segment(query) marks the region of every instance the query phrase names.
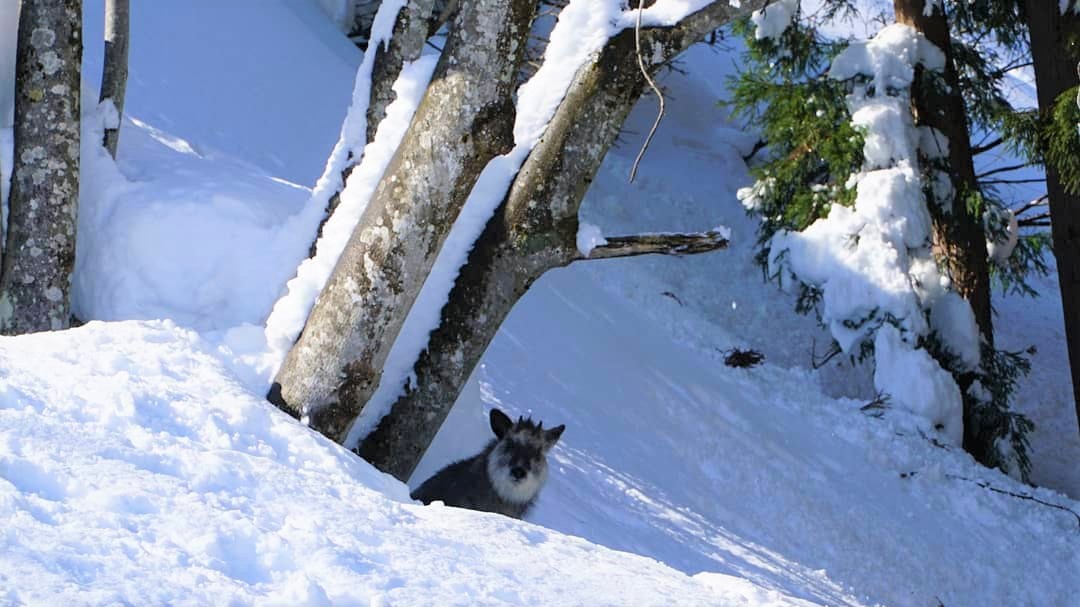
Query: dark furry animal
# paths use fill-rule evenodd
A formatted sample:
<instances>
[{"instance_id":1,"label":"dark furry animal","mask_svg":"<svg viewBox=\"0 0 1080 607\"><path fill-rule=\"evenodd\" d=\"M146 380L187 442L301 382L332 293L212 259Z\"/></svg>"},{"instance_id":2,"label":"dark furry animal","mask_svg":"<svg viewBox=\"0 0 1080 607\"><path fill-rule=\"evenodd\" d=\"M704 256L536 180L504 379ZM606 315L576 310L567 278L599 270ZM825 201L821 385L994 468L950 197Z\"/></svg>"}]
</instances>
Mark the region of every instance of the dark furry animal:
<instances>
[{"instance_id":1,"label":"dark furry animal","mask_svg":"<svg viewBox=\"0 0 1080 607\"><path fill-rule=\"evenodd\" d=\"M515 518L522 518L533 504L547 477L546 454L559 439L566 426L562 425L548 430L528 419L520 418L515 424L504 412L493 408L490 414L491 427L496 437L476 456L447 465L412 492L411 497L426 504L439 500L447 505L498 513Z\"/></svg>"}]
</instances>

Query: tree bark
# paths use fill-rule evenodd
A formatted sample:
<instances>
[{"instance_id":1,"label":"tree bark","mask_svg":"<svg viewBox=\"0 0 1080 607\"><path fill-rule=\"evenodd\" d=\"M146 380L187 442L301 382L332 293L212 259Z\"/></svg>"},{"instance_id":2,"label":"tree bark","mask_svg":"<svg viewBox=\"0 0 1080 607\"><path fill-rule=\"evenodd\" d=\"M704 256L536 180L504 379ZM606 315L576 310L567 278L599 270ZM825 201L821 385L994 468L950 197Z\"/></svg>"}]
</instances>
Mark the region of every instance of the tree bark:
<instances>
[{"instance_id":1,"label":"tree bark","mask_svg":"<svg viewBox=\"0 0 1080 607\"><path fill-rule=\"evenodd\" d=\"M377 386L387 354L473 184L490 159L511 149L514 115L512 88L536 6L535 0L473 0L460 9L433 79L401 144L312 311L300 339L290 351L268 397L286 411L309 420L310 425L340 443Z\"/></svg>"},{"instance_id":2,"label":"tree bark","mask_svg":"<svg viewBox=\"0 0 1080 607\"><path fill-rule=\"evenodd\" d=\"M525 162L502 203L476 243L458 277L441 314L441 321L414 367L416 385L408 387L374 431L361 442L358 451L368 462L400 479L408 480L511 308L545 272L583 258L576 245L578 211L586 191L646 82L637 65L633 29L615 35L593 61L580 69L541 140ZM734 9L725 2L715 2L674 26L645 28L642 32L642 48L648 48L649 69L653 71L726 22L766 4L761 0L754 0ZM676 238L693 238L689 235L670 235ZM647 252L679 252L656 249ZM642 239L627 236L626 241Z\"/></svg>"},{"instance_id":3,"label":"tree bark","mask_svg":"<svg viewBox=\"0 0 1080 607\"><path fill-rule=\"evenodd\" d=\"M374 140L378 125L385 116L387 106L397 97L392 88L398 77L404 64L418 59L428 36L428 27L437 0L409 0L398 13L391 39L387 42L378 44L374 50L376 54L372 70L370 100L367 115L367 142Z\"/></svg>"},{"instance_id":4,"label":"tree bark","mask_svg":"<svg viewBox=\"0 0 1080 607\"><path fill-rule=\"evenodd\" d=\"M99 102L111 99L117 113L117 128L106 127L104 134L104 145L113 159L115 160L122 119L128 72L129 24L129 0L106 0L104 37L105 41L103 73Z\"/></svg>"},{"instance_id":5,"label":"tree bark","mask_svg":"<svg viewBox=\"0 0 1080 607\"><path fill-rule=\"evenodd\" d=\"M15 144L7 244L0 281L0 333L9 335L66 328L70 321L70 281L74 263L79 179L81 28L82 0L24 0L21 9L16 63Z\"/></svg>"},{"instance_id":6,"label":"tree bark","mask_svg":"<svg viewBox=\"0 0 1080 607\"><path fill-rule=\"evenodd\" d=\"M1080 421L1080 195L1066 191L1055 167L1048 164L1046 168L1047 190L1050 209L1052 236L1060 287L1075 406ZM1080 59L1080 16L1071 11L1061 15L1057 2L1035 2L1026 2L1026 9L1040 112L1049 113L1062 94L1080 84L1077 72L1077 63Z\"/></svg>"},{"instance_id":7,"label":"tree bark","mask_svg":"<svg viewBox=\"0 0 1080 607\"><path fill-rule=\"evenodd\" d=\"M392 89L405 63L419 58L427 37L427 27L436 0L412 0L399 10L391 36L389 41L378 44L372 67L368 109L366 113L366 143L373 141L379 124L385 116L386 109L397 96ZM360 160L350 151L346 165L342 171L340 183L328 200L325 214L309 249L309 257L314 257L317 251L317 244L326 223L340 203L340 197L349 177ZM364 6L374 15L379 3L372 2ZM362 10L358 4L357 10Z\"/></svg>"}]
</instances>

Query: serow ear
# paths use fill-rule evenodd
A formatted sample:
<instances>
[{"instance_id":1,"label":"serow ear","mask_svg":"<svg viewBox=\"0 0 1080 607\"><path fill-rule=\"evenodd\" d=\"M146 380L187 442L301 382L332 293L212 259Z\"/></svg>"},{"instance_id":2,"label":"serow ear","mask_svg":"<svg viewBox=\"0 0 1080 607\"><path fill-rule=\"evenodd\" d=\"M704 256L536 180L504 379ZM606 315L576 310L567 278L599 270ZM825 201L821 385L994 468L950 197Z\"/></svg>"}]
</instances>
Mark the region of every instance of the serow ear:
<instances>
[{"instance_id":1,"label":"serow ear","mask_svg":"<svg viewBox=\"0 0 1080 607\"><path fill-rule=\"evenodd\" d=\"M565 429L565 425L559 425L559 426L543 432L544 442L544 447L545 451L550 450L560 438Z\"/></svg>"},{"instance_id":2,"label":"serow ear","mask_svg":"<svg viewBox=\"0 0 1080 607\"><path fill-rule=\"evenodd\" d=\"M497 438L501 439L510 429L513 425L512 421L507 415L497 408L493 408L490 413L490 422L491 428Z\"/></svg>"}]
</instances>

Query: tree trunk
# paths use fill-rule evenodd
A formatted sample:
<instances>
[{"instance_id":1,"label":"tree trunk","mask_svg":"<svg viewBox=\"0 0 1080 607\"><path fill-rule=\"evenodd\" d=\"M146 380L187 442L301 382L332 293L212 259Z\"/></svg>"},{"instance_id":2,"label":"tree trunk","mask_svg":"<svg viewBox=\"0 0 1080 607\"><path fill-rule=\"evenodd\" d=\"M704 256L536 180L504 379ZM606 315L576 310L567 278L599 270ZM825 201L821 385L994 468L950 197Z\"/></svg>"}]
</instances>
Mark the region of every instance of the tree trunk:
<instances>
[{"instance_id":1,"label":"tree trunk","mask_svg":"<svg viewBox=\"0 0 1080 607\"><path fill-rule=\"evenodd\" d=\"M916 124L932 127L947 137L949 150L943 166L924 159L923 173L928 182L932 183L934 170L947 171L952 187L952 200L935 200L928 192L929 208L933 224L933 252L951 280L952 288L971 304L985 348L993 348L993 332L991 315L989 270L983 220L967 202L979 192L971 150L967 116L952 55L948 21L940 3L931 1L932 9L927 12L924 0L894 0L896 21L911 26L946 54L942 86L937 86L918 68L912 92ZM988 427L982 403L967 391L975 379L974 373L965 373L958 378L963 398L963 448L982 464L992 466L997 460L995 443L1001 430Z\"/></svg>"},{"instance_id":2,"label":"tree trunk","mask_svg":"<svg viewBox=\"0 0 1080 607\"><path fill-rule=\"evenodd\" d=\"M993 343L988 265L982 220L967 204L968 197L979 191L971 151L967 116L951 51L951 42L947 19L938 2L932 2L934 8L928 16L925 10L925 0L895 0L894 5L897 22L911 26L945 53L944 88L927 86L927 78L917 78L912 90L917 125L934 127L947 137L949 142L947 164L954 195L952 200L929 205L933 221L935 254L944 265L954 289L971 304L980 331L989 344Z\"/></svg>"},{"instance_id":3,"label":"tree trunk","mask_svg":"<svg viewBox=\"0 0 1080 607\"><path fill-rule=\"evenodd\" d=\"M367 113L367 142L373 141L378 125L385 116L387 106L397 97L392 88L404 64L418 59L428 36L428 28L436 0L409 0L405 6L399 11L391 38L388 43L380 42L374 50L376 54L372 69L370 102Z\"/></svg>"},{"instance_id":4,"label":"tree trunk","mask_svg":"<svg viewBox=\"0 0 1080 607\"><path fill-rule=\"evenodd\" d=\"M74 263L79 179L81 28L82 0L23 0L21 10L16 63L15 144L7 244L0 281L0 333L9 335L66 328L70 321L70 281Z\"/></svg>"},{"instance_id":5,"label":"tree trunk","mask_svg":"<svg viewBox=\"0 0 1080 607\"><path fill-rule=\"evenodd\" d=\"M340 442L377 386L387 354L473 184L490 159L511 149L514 115L512 87L536 8L535 0L473 0L460 9L430 85L403 140L310 315L301 337L289 352L268 398L290 413L307 418L312 427Z\"/></svg>"},{"instance_id":6,"label":"tree trunk","mask_svg":"<svg viewBox=\"0 0 1080 607\"><path fill-rule=\"evenodd\" d=\"M1078 421L1080 418L1080 195L1066 192L1056 168L1048 164L1046 168L1047 190L1050 209L1053 246L1059 279L1074 398ZM1080 84L1077 72L1077 63L1080 59L1080 16L1070 11L1066 14L1059 14L1057 2L1027 2L1026 7L1040 112L1050 113L1057 99L1066 91Z\"/></svg>"},{"instance_id":7,"label":"tree trunk","mask_svg":"<svg viewBox=\"0 0 1080 607\"><path fill-rule=\"evenodd\" d=\"M584 258L576 246L578 211L586 191L646 82L637 65L633 29L614 35L594 61L580 69L541 140L525 162L506 197L476 243L458 277L441 314L441 321L414 367L416 385L407 389L372 433L363 440L357 452L378 468L407 481L440 427L467 380L514 304L544 272ZM648 56L651 72L726 22L765 4L758 0L736 9L718 1L691 15L675 26L643 29L642 48L650 49ZM722 248L727 242L717 234L611 238L609 244L594 249L589 258L649 253L680 254Z\"/></svg>"},{"instance_id":8,"label":"tree trunk","mask_svg":"<svg viewBox=\"0 0 1080 607\"><path fill-rule=\"evenodd\" d=\"M369 104L366 114L366 143L372 142L379 124L385 116L386 108L392 103L396 96L392 89L405 63L419 58L427 37L427 26L436 0L412 0L399 10L389 41L380 41L376 48L370 76ZM350 175L360 160L350 151L342 173L340 183L328 200L325 214L309 249L309 257L314 257L317 251L317 244L326 223L340 203L340 197ZM380 2L372 2L364 6L372 12L372 18Z\"/></svg>"},{"instance_id":9,"label":"tree trunk","mask_svg":"<svg viewBox=\"0 0 1080 607\"><path fill-rule=\"evenodd\" d=\"M120 124L122 120L128 70L129 24L129 0L106 0L104 37L105 41L103 74L99 102L111 99L117 113L117 123L115 128L109 127L105 129L103 142L111 157L115 160L120 130Z\"/></svg>"}]
</instances>

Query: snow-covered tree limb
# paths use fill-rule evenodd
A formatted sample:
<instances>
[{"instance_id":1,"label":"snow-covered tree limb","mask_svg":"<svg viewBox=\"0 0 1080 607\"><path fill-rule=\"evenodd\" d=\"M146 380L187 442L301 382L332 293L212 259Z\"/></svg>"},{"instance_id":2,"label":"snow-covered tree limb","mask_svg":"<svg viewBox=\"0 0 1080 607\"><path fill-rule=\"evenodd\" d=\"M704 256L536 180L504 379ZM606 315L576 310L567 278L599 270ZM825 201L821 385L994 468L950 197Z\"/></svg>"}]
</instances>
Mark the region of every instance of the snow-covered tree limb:
<instances>
[{"instance_id":1,"label":"snow-covered tree limb","mask_svg":"<svg viewBox=\"0 0 1080 607\"><path fill-rule=\"evenodd\" d=\"M416 60L420 55L428 35L428 26L436 0L409 0L398 12L392 36L389 41L376 40L374 45L369 46L368 52L376 52L371 77L371 89L370 100L367 112L367 141L373 141L378 125L385 116L387 107L395 97L392 87L405 63Z\"/></svg>"},{"instance_id":2,"label":"snow-covered tree limb","mask_svg":"<svg viewBox=\"0 0 1080 607\"><path fill-rule=\"evenodd\" d=\"M379 11L396 11L393 26L388 40L377 36L369 43L368 52L373 52L370 73L366 73L362 64L356 78L369 78L365 133L365 143L373 141L379 124L385 116L387 107L395 98L393 86L406 62L415 61L420 55L427 37L427 25L436 0L392 0L379 7ZM359 152L352 148L362 148L364 141L350 147L341 175L339 186L332 192L327 202L326 213L316 234L321 235L326 221L339 205L341 192L352 172L361 160ZM317 237L310 250L310 256L316 255Z\"/></svg>"}]
</instances>

